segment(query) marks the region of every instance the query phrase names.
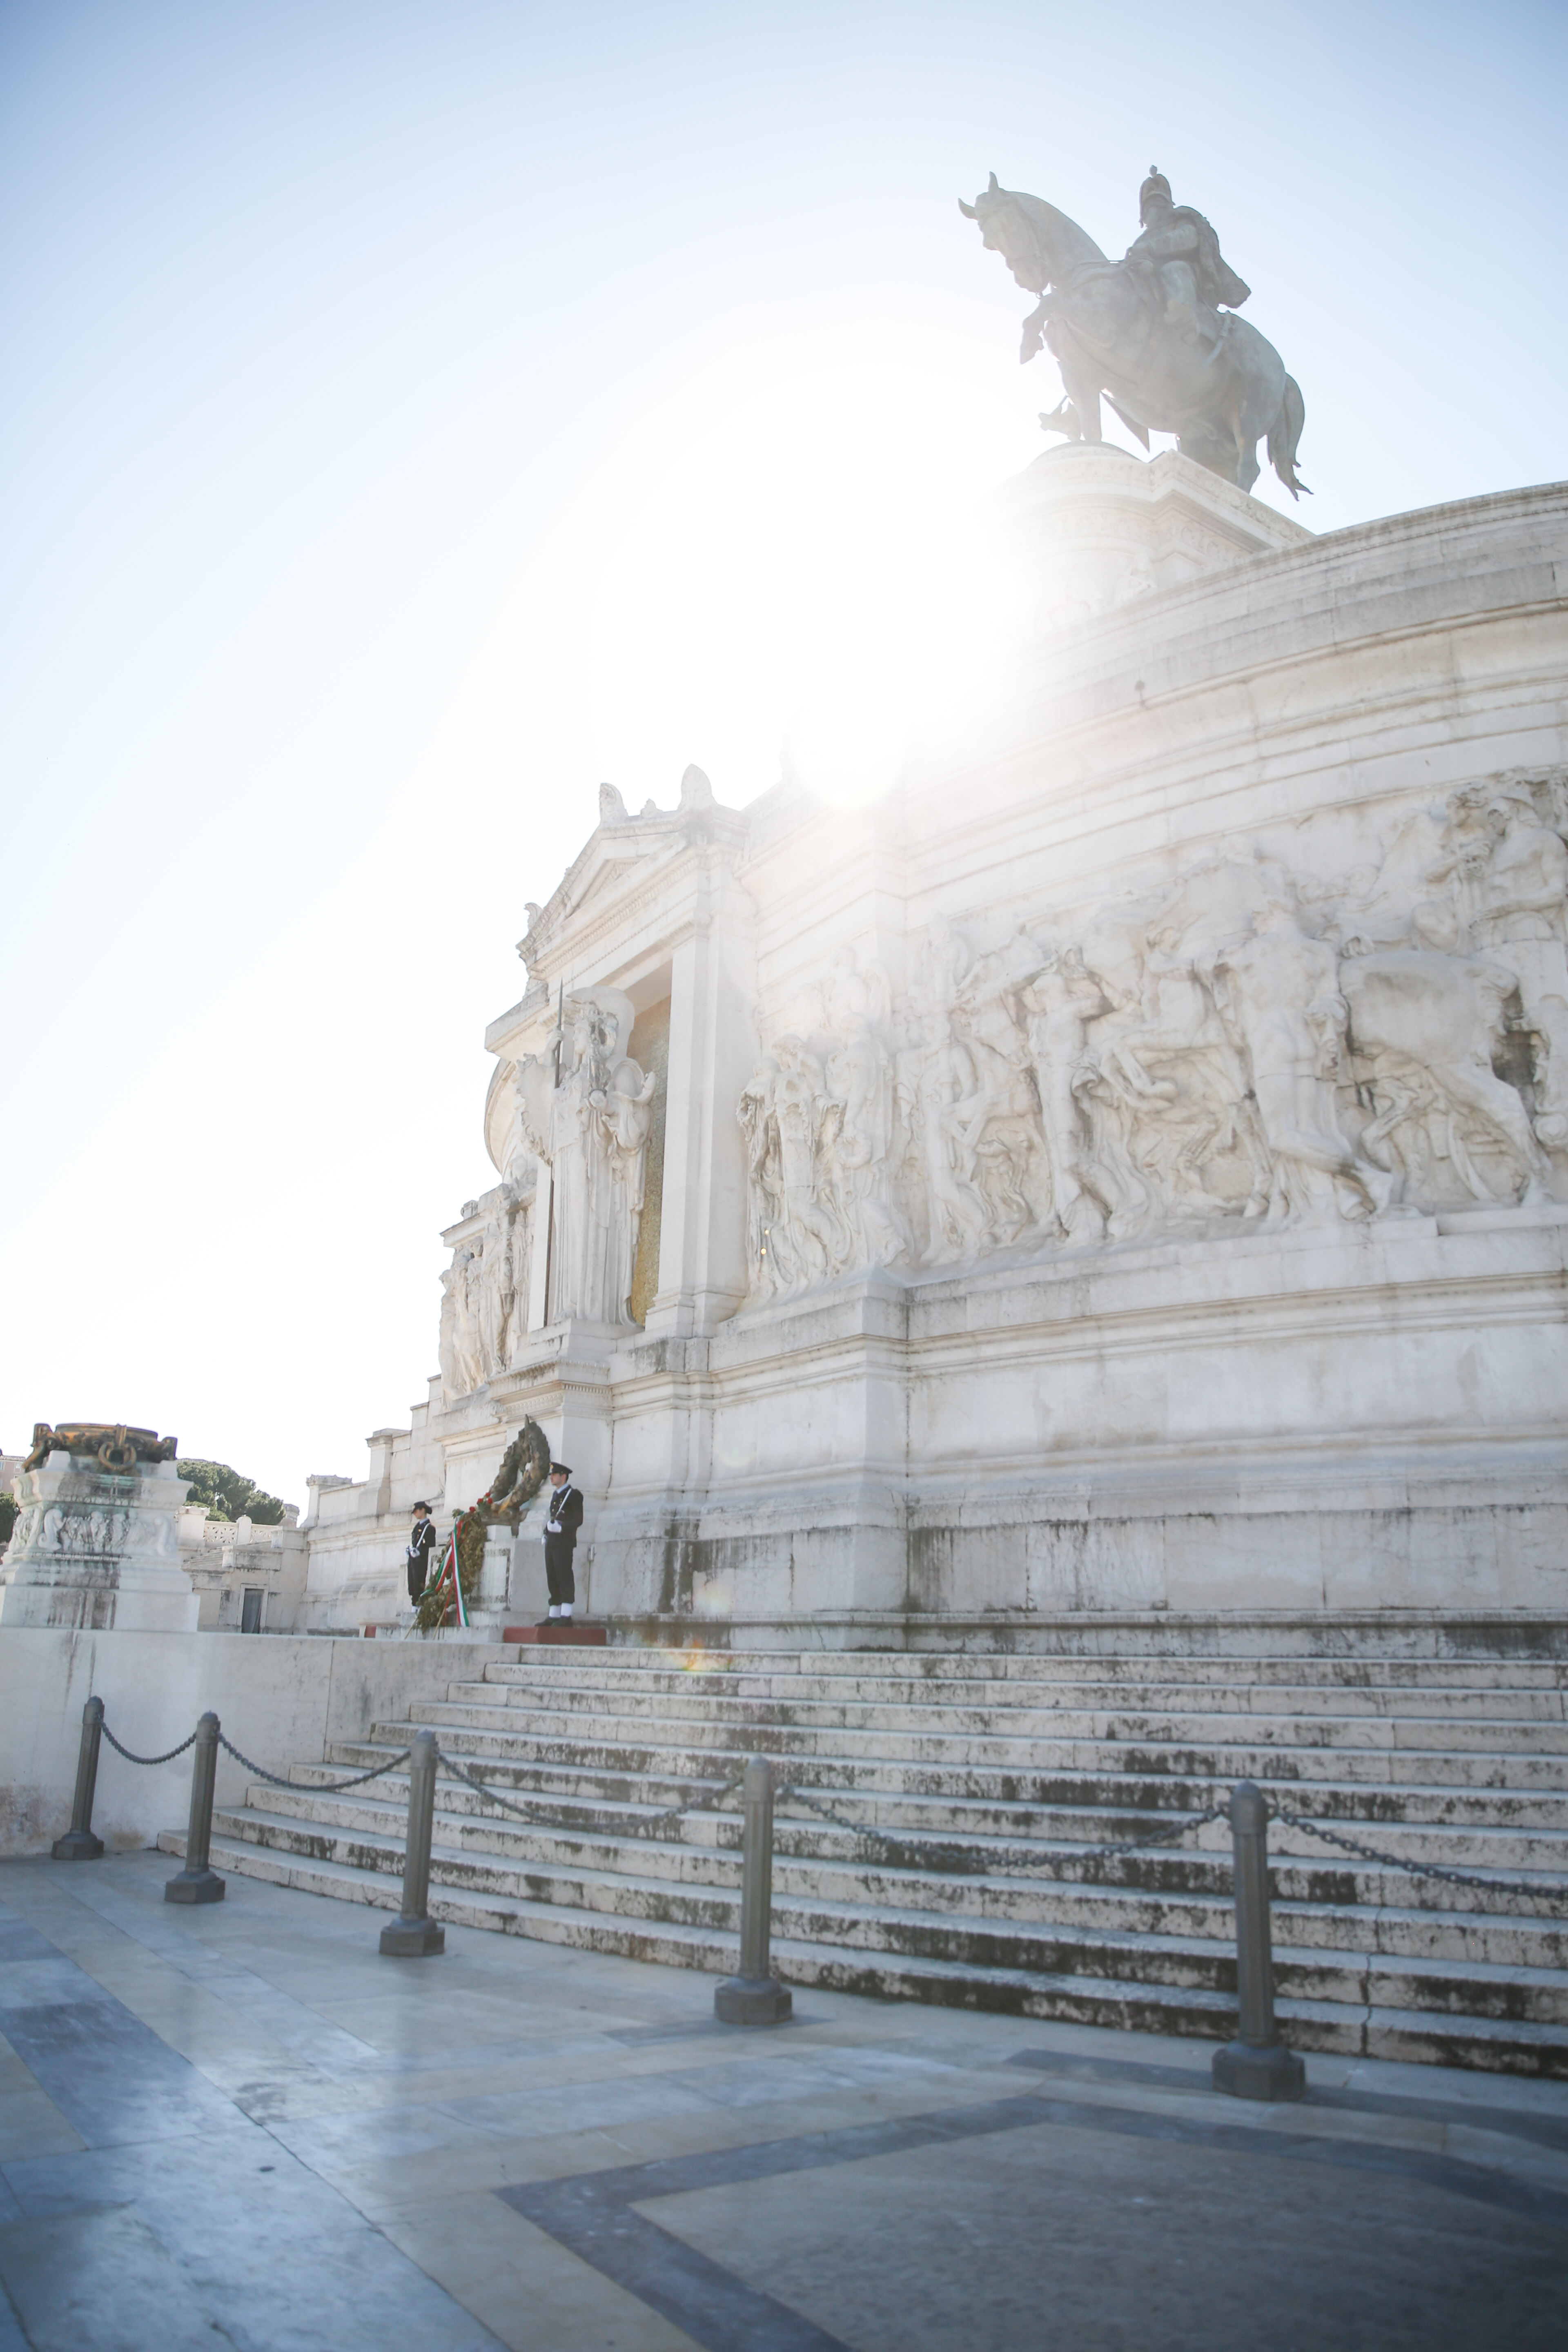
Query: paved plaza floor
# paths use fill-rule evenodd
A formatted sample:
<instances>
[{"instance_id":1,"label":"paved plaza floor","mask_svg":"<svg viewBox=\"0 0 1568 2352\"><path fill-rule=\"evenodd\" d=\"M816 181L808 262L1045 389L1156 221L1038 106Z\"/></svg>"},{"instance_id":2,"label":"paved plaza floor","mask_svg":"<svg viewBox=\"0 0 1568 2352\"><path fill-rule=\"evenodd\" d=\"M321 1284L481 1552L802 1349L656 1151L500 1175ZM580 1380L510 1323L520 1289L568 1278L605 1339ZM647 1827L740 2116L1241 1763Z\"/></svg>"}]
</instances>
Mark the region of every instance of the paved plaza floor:
<instances>
[{"instance_id":1,"label":"paved plaza floor","mask_svg":"<svg viewBox=\"0 0 1568 2352\"><path fill-rule=\"evenodd\" d=\"M1568 2302L1568 2085L1313 2058L1305 2105L1267 2110L1218 2098L1207 2086L1210 2046L805 1992L791 2025L752 2032L713 2023L712 1979L500 1936L450 1929L445 1956L417 1962L379 1956L381 1914L233 1877L224 1904L195 1912L163 1903L169 1859L146 1852L81 1865L12 1862L0 1877L0 2352L475 2352L492 2346L578 2352L1290 2352L1561 2347Z\"/></svg>"}]
</instances>

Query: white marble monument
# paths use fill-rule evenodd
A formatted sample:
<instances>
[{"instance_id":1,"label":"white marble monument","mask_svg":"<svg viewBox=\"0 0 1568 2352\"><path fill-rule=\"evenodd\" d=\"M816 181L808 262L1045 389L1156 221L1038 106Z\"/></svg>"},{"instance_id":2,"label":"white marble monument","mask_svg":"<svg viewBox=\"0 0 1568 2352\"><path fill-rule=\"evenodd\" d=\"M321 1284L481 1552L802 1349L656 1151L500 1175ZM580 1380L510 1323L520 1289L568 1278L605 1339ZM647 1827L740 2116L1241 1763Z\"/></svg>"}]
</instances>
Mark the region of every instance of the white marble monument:
<instances>
[{"instance_id":1,"label":"white marble monument","mask_svg":"<svg viewBox=\"0 0 1568 2352\"><path fill-rule=\"evenodd\" d=\"M1567 488L1511 491L1317 537L1189 459L1078 443L1045 455L998 499L994 634L1012 649L1001 686L948 740L916 742L897 791L852 811L825 807L792 778L735 812L690 770L675 809L631 813L605 787L597 829L521 942L529 989L487 1034L496 1062L484 1125L499 1182L453 1229L439 1380L369 1487L319 1492L307 1605L320 1622L394 1582L405 1501L434 1488L449 1514L483 1490L524 1413L538 1418L588 1497L582 1578L592 1612L1020 1624L1058 1609L1561 1612L1568 1602L1568 940Z\"/></svg>"}]
</instances>

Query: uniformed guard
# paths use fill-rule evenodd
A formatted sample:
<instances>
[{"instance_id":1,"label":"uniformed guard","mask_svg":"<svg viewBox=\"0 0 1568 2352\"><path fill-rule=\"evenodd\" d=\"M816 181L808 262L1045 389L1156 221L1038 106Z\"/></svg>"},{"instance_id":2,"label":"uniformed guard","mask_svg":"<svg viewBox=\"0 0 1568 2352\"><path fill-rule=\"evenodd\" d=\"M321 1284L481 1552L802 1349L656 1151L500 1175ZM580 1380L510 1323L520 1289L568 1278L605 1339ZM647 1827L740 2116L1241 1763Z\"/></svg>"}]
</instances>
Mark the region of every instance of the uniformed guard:
<instances>
[{"instance_id":1,"label":"uniformed guard","mask_svg":"<svg viewBox=\"0 0 1568 2352\"><path fill-rule=\"evenodd\" d=\"M429 1506L425 1500L415 1502L412 1533L406 1550L408 1592L411 1603L417 1604L427 1580L431 1560L437 1539Z\"/></svg>"},{"instance_id":2,"label":"uniformed guard","mask_svg":"<svg viewBox=\"0 0 1568 2352\"><path fill-rule=\"evenodd\" d=\"M552 1461L549 1475L552 1494L543 1530L545 1559L550 1603L546 1622L573 1619L574 1602L574 1579L573 1560L576 1535L584 1517L583 1494L573 1485L569 1466Z\"/></svg>"}]
</instances>

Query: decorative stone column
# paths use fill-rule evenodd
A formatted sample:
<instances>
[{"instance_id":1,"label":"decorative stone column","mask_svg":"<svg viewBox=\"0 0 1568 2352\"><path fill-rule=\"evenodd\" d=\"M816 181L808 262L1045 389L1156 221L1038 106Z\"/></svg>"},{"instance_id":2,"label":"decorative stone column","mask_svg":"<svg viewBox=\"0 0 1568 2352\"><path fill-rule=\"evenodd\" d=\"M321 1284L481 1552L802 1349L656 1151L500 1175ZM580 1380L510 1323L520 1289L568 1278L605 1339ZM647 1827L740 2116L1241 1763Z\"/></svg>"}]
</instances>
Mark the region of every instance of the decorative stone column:
<instances>
[{"instance_id":1,"label":"decorative stone column","mask_svg":"<svg viewBox=\"0 0 1568 2352\"><path fill-rule=\"evenodd\" d=\"M153 1432L71 1423L56 1432L41 1424L28 1462L16 1486L21 1508L0 1580L0 1622L6 1626L65 1626L87 1630L195 1631L200 1603L191 1580L180 1564L179 1522L189 1484L176 1475L173 1439L160 1441Z\"/></svg>"},{"instance_id":2,"label":"decorative stone column","mask_svg":"<svg viewBox=\"0 0 1568 2352\"><path fill-rule=\"evenodd\" d=\"M645 1326L648 1336L675 1338L710 1331L736 1311L747 1293L745 1160L737 1107L754 1062L756 1048L751 1016L755 983L752 901L734 877L734 852L729 844L708 845L704 885L692 909L690 927L673 950L658 1282Z\"/></svg>"}]
</instances>

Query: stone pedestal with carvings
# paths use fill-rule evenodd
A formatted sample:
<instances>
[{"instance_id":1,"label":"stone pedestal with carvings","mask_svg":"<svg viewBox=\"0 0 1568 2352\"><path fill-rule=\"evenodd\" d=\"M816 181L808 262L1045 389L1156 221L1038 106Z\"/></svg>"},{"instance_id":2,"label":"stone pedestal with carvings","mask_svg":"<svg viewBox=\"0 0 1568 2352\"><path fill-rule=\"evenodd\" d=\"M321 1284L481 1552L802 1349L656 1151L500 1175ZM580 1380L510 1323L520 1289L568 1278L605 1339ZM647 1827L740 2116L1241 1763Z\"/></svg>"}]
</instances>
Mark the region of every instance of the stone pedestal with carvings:
<instances>
[{"instance_id":1,"label":"stone pedestal with carvings","mask_svg":"<svg viewBox=\"0 0 1568 2352\"><path fill-rule=\"evenodd\" d=\"M154 1632L195 1632L199 1617L199 1598L180 1560L180 1514L188 1489L171 1462L136 1462L124 1470L105 1467L95 1454L56 1451L16 1482L20 1512L0 1577L0 1624Z\"/></svg>"}]
</instances>

